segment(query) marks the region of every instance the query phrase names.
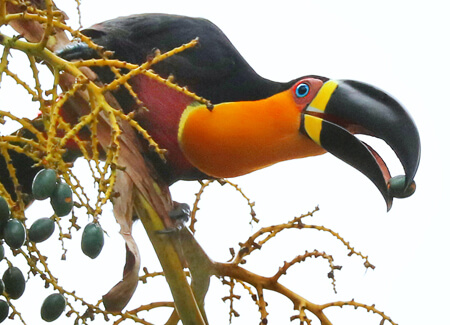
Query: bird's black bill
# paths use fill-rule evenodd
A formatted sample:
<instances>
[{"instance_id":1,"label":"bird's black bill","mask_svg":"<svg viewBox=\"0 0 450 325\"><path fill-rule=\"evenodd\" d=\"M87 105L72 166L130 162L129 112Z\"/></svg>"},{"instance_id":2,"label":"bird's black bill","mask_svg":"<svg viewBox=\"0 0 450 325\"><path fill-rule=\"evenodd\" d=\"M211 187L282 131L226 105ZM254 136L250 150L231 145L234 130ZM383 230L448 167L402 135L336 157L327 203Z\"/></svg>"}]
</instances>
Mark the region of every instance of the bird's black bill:
<instances>
[{"instance_id":1,"label":"bird's black bill","mask_svg":"<svg viewBox=\"0 0 450 325\"><path fill-rule=\"evenodd\" d=\"M396 101L385 93L369 85L354 81L346 80L335 81L331 80L324 85L304 113L302 129L311 139L331 153L360 171L365 175L377 186L384 198L389 211L393 197L398 197L394 192L389 190L390 173L382 158L369 146L355 137L353 133L367 134L382 139L391 147L398 157L405 171L405 191L413 185L413 180L417 170L420 158L420 140L417 128L407 111Z\"/></svg>"}]
</instances>

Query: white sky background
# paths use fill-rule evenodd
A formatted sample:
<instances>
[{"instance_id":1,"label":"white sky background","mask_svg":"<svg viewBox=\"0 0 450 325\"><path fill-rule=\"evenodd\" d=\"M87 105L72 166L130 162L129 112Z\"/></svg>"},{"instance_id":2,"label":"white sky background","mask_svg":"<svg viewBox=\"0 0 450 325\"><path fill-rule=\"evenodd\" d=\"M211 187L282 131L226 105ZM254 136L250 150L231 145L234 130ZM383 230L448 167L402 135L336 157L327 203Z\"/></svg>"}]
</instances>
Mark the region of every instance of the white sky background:
<instances>
[{"instance_id":1,"label":"white sky background","mask_svg":"<svg viewBox=\"0 0 450 325\"><path fill-rule=\"evenodd\" d=\"M368 256L377 269L366 271L358 257L348 258L342 245L328 234L311 231L291 232L248 260L248 267L270 277L284 261L316 248L334 254L336 265L343 265L343 270L335 272L338 294L334 294L326 275L329 271L326 260L312 260L292 268L283 281L299 294L315 303L350 299L376 306L399 324L439 324L446 316L450 300L449 261L448 257L450 218L448 208L450 175L448 171L450 160L448 151L449 87L450 63L448 5L446 1L379 1L371 3L362 1L199 1L85 1L81 4L83 27L105 20L134 13L153 12L173 13L208 18L220 27L258 73L269 79L285 81L307 74L316 74L334 78L361 80L384 89L406 106L418 126L422 142L422 159L416 179L417 188L416 195L404 200L395 200L391 211L386 213L385 203L375 187L365 176L328 154L317 157L282 163L234 180L256 204L255 210L261 222L251 227L246 202L231 188L215 186L207 192L202 203L197 238L213 259L224 261L229 259L228 248L244 241L260 227L285 222L320 205L320 212L304 222L322 225L337 231L359 251ZM54 272L59 277L70 274L69 280L75 289L80 281L87 285L94 302L120 279L123 265L123 244L115 234L114 224L108 229L111 237L106 239L105 250L95 262L81 255L75 266L66 264ZM327 312L334 324L380 324L378 316L348 307ZM289 317L294 314L291 302L268 293L269 324L289 324ZM228 324L227 305L219 299L228 292L221 288L217 294L211 293L207 305L211 324ZM196 182L180 182L172 187L172 195L176 201L192 203L199 186ZM257 308L249 298L236 306L241 315L232 324L259 324ZM388 166L394 165L393 176L402 172L393 154L380 150L381 156L386 158ZM57 5L69 14L71 26L78 26L73 6L63 6L64 0ZM37 314L41 300L29 286L24 296L33 299ZM152 254L148 242L141 236L141 256ZM118 254L118 264L101 270L112 254ZM141 299L152 299L154 293L142 286ZM55 324L73 323L62 316ZM40 317L36 315L30 324L40 324ZM58 244L54 235L48 249ZM143 263L152 271L159 267ZM105 210L105 223L112 217ZM138 225L135 233L143 234Z\"/></svg>"}]
</instances>

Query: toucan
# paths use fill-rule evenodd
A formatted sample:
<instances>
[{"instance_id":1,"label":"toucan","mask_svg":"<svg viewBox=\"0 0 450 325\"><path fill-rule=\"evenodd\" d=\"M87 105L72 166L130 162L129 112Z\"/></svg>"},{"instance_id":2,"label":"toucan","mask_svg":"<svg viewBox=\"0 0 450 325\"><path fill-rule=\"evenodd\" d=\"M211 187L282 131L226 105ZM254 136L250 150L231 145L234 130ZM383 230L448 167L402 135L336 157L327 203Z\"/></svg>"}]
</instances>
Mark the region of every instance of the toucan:
<instances>
[{"instance_id":1,"label":"toucan","mask_svg":"<svg viewBox=\"0 0 450 325\"><path fill-rule=\"evenodd\" d=\"M143 75L139 75L130 80L130 84L147 110L139 110L139 105L126 89L119 89L114 94L125 113L136 111L135 118L167 153L166 162L161 161L150 149L148 155L168 185L180 180L197 180L207 178L223 178L240 176L285 160L314 156L329 152L365 174L376 185L390 209L394 195L389 189L390 173L380 155L367 144L358 139L354 134L366 134L384 140L397 155L405 171L404 190L413 184L420 158L420 140L417 128L409 113L392 97L378 88L354 80L335 80L320 76L309 75L284 83L268 80L257 74L218 27L207 19L165 14L141 14L104 21L81 32L102 48L113 52L112 58L140 65L155 56L158 51L165 52L198 38L199 45L152 65L151 69L163 77L168 78L211 102L212 106L197 101L158 82ZM103 57L102 52L82 42L75 42L56 54L68 61ZM93 68L102 82L107 83L114 79L114 74L107 68Z\"/></svg>"}]
</instances>

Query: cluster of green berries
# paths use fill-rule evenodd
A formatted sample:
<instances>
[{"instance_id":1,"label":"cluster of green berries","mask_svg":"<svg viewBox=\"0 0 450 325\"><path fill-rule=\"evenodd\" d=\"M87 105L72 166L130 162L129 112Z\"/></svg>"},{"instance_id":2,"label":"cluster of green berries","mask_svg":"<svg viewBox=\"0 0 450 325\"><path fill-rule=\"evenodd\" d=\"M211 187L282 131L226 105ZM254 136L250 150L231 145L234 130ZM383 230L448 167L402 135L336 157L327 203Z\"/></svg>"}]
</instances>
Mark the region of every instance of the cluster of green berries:
<instances>
[{"instance_id":1,"label":"cluster of green berries","mask_svg":"<svg viewBox=\"0 0 450 325\"><path fill-rule=\"evenodd\" d=\"M72 210L73 206L72 191L69 185L59 179L55 170L51 169L43 169L35 176L32 186L32 191L33 197L37 200L44 200L50 198L51 205L55 213L59 218L68 215ZM12 249L18 249L25 243L27 236L27 230L21 221L11 217L11 212L7 202L3 197L0 197L0 234L8 246ZM0 279L0 295L6 293L10 299L18 299L24 294L26 281L24 276L20 269L14 266L10 266L4 273L2 279ZM100 253L103 247L104 241L103 230L98 223L89 223L85 228L82 235L81 247L84 254L92 258L96 258ZM42 319L48 322L56 320L64 311L66 304L66 299L61 293L55 293L48 296L44 301L41 308L41 315ZM53 218L40 218L34 222L28 230L28 240L32 242L39 243L44 241L51 237L55 229L55 222ZM7 302L0 299L0 323L6 319L9 313L9 306ZM4 258L4 247L0 243L0 260Z\"/></svg>"},{"instance_id":2,"label":"cluster of green berries","mask_svg":"<svg viewBox=\"0 0 450 325\"><path fill-rule=\"evenodd\" d=\"M43 200L50 197L52 207L57 216L61 217L69 214L73 207L72 192L70 186L58 179L55 171L51 169L43 169L35 177L32 187L32 192L35 199L39 200ZM84 229L82 237L81 245L83 253L93 259L99 255L103 247L104 241L103 230L98 223L90 223ZM46 217L38 220L31 226L29 234L30 240L37 241L30 236L36 232L35 239L45 238L43 240L47 239L46 235L50 232L50 225L47 225ZM33 226L38 222L40 223L35 227L37 231L33 232Z\"/></svg>"}]
</instances>

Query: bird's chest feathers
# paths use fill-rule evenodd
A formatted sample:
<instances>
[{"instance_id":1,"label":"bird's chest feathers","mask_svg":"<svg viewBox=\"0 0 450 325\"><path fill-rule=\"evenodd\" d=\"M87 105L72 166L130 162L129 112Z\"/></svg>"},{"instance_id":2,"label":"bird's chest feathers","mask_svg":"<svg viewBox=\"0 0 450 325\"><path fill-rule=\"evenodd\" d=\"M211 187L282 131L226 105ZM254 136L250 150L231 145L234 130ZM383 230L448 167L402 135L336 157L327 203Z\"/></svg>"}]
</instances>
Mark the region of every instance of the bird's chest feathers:
<instances>
[{"instance_id":1,"label":"bird's chest feathers","mask_svg":"<svg viewBox=\"0 0 450 325\"><path fill-rule=\"evenodd\" d=\"M192 102L192 98L161 83L142 75L133 78L130 82L134 90L146 108L146 110L139 110L135 118L142 127L147 130L160 147L168 150L167 157L168 164L173 168L181 170L185 169L192 168L191 164L186 160L179 147L177 136L180 117L187 106Z\"/></svg>"}]
</instances>

